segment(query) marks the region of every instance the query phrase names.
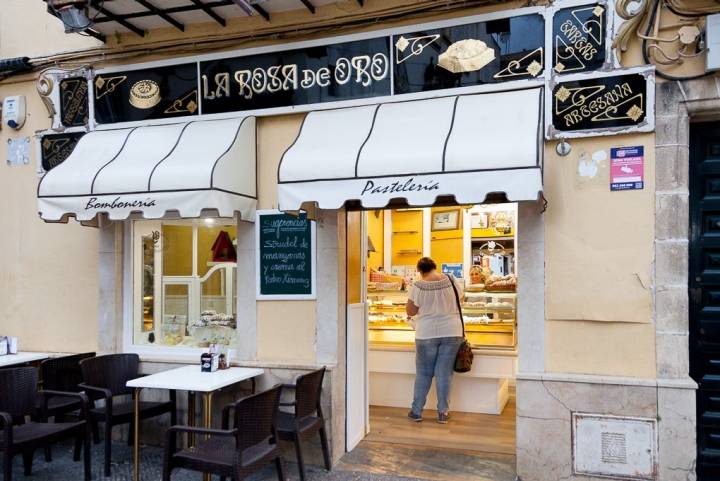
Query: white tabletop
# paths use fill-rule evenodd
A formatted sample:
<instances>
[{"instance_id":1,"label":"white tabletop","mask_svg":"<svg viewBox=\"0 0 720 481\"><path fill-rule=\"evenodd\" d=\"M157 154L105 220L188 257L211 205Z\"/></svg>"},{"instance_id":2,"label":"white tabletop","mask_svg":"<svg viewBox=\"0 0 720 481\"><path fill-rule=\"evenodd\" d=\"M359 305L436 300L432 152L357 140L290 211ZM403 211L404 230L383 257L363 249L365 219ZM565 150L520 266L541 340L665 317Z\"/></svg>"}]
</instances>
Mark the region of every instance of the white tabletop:
<instances>
[{"instance_id":1,"label":"white tabletop","mask_svg":"<svg viewBox=\"0 0 720 481\"><path fill-rule=\"evenodd\" d=\"M202 392L211 392L222 388L263 374L263 369L253 368L232 367L225 370L218 370L214 372L202 372L199 364L177 368L128 381L126 385L132 388L150 388Z\"/></svg>"},{"instance_id":2,"label":"white tabletop","mask_svg":"<svg viewBox=\"0 0 720 481\"><path fill-rule=\"evenodd\" d=\"M43 360L49 358L49 353L31 352L19 352L16 354L12 354L4 355L0 356L0 367L4 367L27 363L30 362Z\"/></svg>"}]
</instances>

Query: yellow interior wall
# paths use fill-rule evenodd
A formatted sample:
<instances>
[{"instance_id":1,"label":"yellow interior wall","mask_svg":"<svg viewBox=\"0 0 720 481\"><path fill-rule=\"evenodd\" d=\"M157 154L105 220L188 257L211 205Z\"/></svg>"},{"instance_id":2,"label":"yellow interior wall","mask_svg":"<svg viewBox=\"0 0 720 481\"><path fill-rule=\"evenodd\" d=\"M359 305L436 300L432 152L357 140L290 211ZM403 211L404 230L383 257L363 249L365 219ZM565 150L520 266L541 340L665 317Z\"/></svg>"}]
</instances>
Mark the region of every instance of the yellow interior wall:
<instances>
[{"instance_id":1,"label":"yellow interior wall","mask_svg":"<svg viewBox=\"0 0 720 481\"><path fill-rule=\"evenodd\" d=\"M257 303L257 335L258 339L257 354L259 360L268 361L303 362L315 362L316 305L316 301L265 301Z\"/></svg>"},{"instance_id":2,"label":"yellow interior wall","mask_svg":"<svg viewBox=\"0 0 720 481\"><path fill-rule=\"evenodd\" d=\"M423 215L421 210L417 209L392 211L392 254L391 258L392 265L415 265L422 256L423 244ZM409 251L404 253L400 251Z\"/></svg>"},{"instance_id":3,"label":"yellow interior wall","mask_svg":"<svg viewBox=\"0 0 720 481\"><path fill-rule=\"evenodd\" d=\"M186 225L187 226L165 224L162 229L163 233L163 260L162 264L164 276L191 276L193 271L192 266L192 226Z\"/></svg>"},{"instance_id":4,"label":"yellow interior wall","mask_svg":"<svg viewBox=\"0 0 720 481\"><path fill-rule=\"evenodd\" d=\"M361 287L362 279L361 266L363 253L361 251L361 232L362 212L347 212L347 263L346 267L347 283L347 304L355 304L361 302Z\"/></svg>"},{"instance_id":5,"label":"yellow interior wall","mask_svg":"<svg viewBox=\"0 0 720 481\"><path fill-rule=\"evenodd\" d=\"M384 251L385 247L384 242L384 210L376 210L367 212L367 223L368 237L371 239L376 251L369 253L368 262L368 273L370 268L377 270L384 266Z\"/></svg>"},{"instance_id":6,"label":"yellow interior wall","mask_svg":"<svg viewBox=\"0 0 720 481\"><path fill-rule=\"evenodd\" d=\"M38 217L36 196L38 179L36 150L32 144L29 164L10 167L4 160L0 164L0 218L2 222L2 234L0 238L0 335L10 335L19 337L19 350L53 352L77 352L98 350L98 289L99 231L72 221L66 225L45 223ZM14 138L33 137L35 131L50 127L47 113L37 94L34 82L0 84L0 99L10 95L26 95L28 116L26 123L19 132L5 127L0 130L0 144L4 157L7 147L7 139ZM5 27L11 19L3 13L0 17L0 39L6 39ZM16 5L29 3L24 1L13 1ZM18 26L22 23L27 30L27 22L15 22ZM5 59L4 46L0 46Z\"/></svg>"},{"instance_id":7,"label":"yellow interior wall","mask_svg":"<svg viewBox=\"0 0 720 481\"><path fill-rule=\"evenodd\" d=\"M555 372L628 377L655 377L655 326L651 324L639 324L571 321L548 321L545 326L545 369L549 372Z\"/></svg>"},{"instance_id":8,"label":"yellow interior wall","mask_svg":"<svg viewBox=\"0 0 720 481\"><path fill-rule=\"evenodd\" d=\"M446 208L431 208L431 220L433 214L437 212L442 212L450 210L460 210L459 214L458 229L443 231L431 231L431 251L430 255L437 264L439 269L443 263L463 263L463 239L462 210L458 208L454 209L450 209Z\"/></svg>"}]
</instances>

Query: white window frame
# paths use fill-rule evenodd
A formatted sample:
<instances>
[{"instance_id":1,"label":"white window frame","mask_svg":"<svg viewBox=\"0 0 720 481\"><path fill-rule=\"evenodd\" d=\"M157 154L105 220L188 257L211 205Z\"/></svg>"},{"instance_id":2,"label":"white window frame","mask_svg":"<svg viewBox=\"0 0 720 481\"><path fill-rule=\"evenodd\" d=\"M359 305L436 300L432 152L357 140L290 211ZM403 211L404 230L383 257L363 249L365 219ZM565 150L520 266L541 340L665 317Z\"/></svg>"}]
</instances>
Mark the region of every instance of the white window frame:
<instances>
[{"instance_id":1,"label":"white window frame","mask_svg":"<svg viewBox=\"0 0 720 481\"><path fill-rule=\"evenodd\" d=\"M136 223L140 222L145 223L154 222L147 220L129 220L124 223L123 242L123 316L122 351L126 353L135 353L145 358L190 361L199 361L199 356L208 348L185 346L171 346L159 344L157 340L160 334L160 326L155 327L156 343L152 344L141 344L135 343L137 308L135 300L137 287L135 265ZM200 309L200 284L223 265L214 266L202 277L197 277L197 229L193 229L192 276L169 276L162 278L156 287L159 291L156 304L160 304L159 315L162 320L163 303L162 298L164 286L169 283L189 285L189 293L188 317L192 316L193 311ZM170 224L196 226L202 226L203 219L167 220L157 220L157 225L159 229L164 224ZM222 218L216 220L216 225L233 226L238 229L236 220ZM234 292L226 291L229 298L228 307L237 296L238 285L233 285ZM231 358L235 358L237 349L235 345L230 345L229 354ZM232 283L232 269L226 269L226 282ZM235 305L236 312L240 306Z\"/></svg>"}]
</instances>

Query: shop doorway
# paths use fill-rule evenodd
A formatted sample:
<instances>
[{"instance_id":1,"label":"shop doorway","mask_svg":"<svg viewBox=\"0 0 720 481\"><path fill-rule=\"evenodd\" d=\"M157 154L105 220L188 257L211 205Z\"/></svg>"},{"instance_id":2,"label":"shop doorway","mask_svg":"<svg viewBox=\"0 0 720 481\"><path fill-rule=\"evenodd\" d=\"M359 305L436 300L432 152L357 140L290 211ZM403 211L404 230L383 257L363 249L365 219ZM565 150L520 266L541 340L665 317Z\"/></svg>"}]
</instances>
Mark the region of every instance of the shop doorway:
<instances>
[{"instance_id":1,"label":"shop doorway","mask_svg":"<svg viewBox=\"0 0 720 481\"><path fill-rule=\"evenodd\" d=\"M348 302L347 347L348 375L347 398L347 448L350 452L362 440L378 443L507 455L515 455L515 400L514 377L517 370L517 204L490 204L486 205L375 210L347 213L347 296ZM414 333L405 313L408 287L416 277L415 265L422 256L433 257L441 271L452 273L464 287L460 297L467 336L475 351L475 363L471 373L454 376L450 399L451 421L447 424L437 424L435 385L431 388L422 423L414 423L406 418L412 398L415 375Z\"/></svg>"},{"instance_id":2,"label":"shop doorway","mask_svg":"<svg viewBox=\"0 0 720 481\"><path fill-rule=\"evenodd\" d=\"M720 282L717 267L720 263L720 240L718 236L720 215L720 180L720 123L691 124L690 139L690 252L689 273L690 320L690 375L697 383L697 474L700 481L718 479L720 472L716 454L720 448L720 428L716 421L720 407L720 383L718 379L720 359L720 312L717 308L719 302Z\"/></svg>"}]
</instances>

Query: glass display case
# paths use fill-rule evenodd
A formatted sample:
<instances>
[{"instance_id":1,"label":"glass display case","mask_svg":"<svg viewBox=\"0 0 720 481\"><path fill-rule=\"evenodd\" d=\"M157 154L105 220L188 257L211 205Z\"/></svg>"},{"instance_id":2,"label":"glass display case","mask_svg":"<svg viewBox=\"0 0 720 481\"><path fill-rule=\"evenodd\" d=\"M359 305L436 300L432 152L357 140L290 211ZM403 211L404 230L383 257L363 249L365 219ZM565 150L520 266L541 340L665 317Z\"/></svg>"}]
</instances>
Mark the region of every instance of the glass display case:
<instances>
[{"instance_id":1,"label":"glass display case","mask_svg":"<svg viewBox=\"0 0 720 481\"><path fill-rule=\"evenodd\" d=\"M469 288L463 292L462 309L467 339L475 349L506 349L511 350L516 347L516 293L509 291L491 292ZM369 341L371 345L414 345L414 330L407 320L405 305L407 301L407 292L402 290L379 290L377 291L368 291L368 311Z\"/></svg>"}]
</instances>

